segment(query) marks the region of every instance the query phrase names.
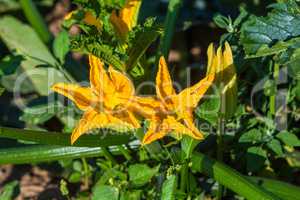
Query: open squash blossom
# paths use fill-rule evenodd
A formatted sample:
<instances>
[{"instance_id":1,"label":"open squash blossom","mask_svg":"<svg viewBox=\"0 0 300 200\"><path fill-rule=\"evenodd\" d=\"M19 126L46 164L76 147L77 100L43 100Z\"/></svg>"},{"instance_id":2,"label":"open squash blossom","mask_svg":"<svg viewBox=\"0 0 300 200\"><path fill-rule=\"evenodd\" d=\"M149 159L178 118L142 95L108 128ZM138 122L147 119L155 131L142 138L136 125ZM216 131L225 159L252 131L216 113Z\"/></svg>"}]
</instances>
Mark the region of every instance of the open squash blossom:
<instances>
[{"instance_id":1,"label":"open squash blossom","mask_svg":"<svg viewBox=\"0 0 300 200\"><path fill-rule=\"evenodd\" d=\"M93 129L100 128L111 128L120 131L128 131L128 130L141 127L139 122L131 111L124 109L129 99L133 98L135 92L134 87L130 79L120 72L116 70L111 66L109 68L107 73L104 68L104 64L96 57L91 55L89 56L90 70L90 87L83 87L74 84L58 83L52 86L52 90L67 97L75 103L79 109L85 111L77 126L73 131L71 138L71 142L72 144L83 134Z\"/></svg>"},{"instance_id":2,"label":"open squash blossom","mask_svg":"<svg viewBox=\"0 0 300 200\"><path fill-rule=\"evenodd\" d=\"M156 79L156 90L157 96L156 98L148 97L141 97L137 99L140 108L136 109L143 116L150 121L149 127L142 141L143 144L148 144L165 136L170 133L177 139L181 139L182 135L184 134L199 140L203 139L203 135L194 124L193 112L202 97L211 85L214 79L214 73L210 74L196 84L190 87L185 89L178 94L177 95L173 87L172 82L165 59L161 56L159 63L159 67Z\"/></svg>"},{"instance_id":3,"label":"open squash blossom","mask_svg":"<svg viewBox=\"0 0 300 200\"><path fill-rule=\"evenodd\" d=\"M233 57L231 49L229 43L225 42L225 47L223 53L221 47L218 48L216 53L215 53L213 44L210 44L207 52L208 56L208 70L206 74L215 73L215 80L216 86L220 88L220 95L222 99L222 103L220 111L226 118L231 118L234 113L236 109L237 105L237 80L235 67L233 61Z\"/></svg>"},{"instance_id":4,"label":"open squash blossom","mask_svg":"<svg viewBox=\"0 0 300 200\"><path fill-rule=\"evenodd\" d=\"M137 20L139 11L141 4L142 1L140 0L127 0L125 6L121 9L119 13L118 13L115 11L113 11L113 12L110 19L116 31L120 36L121 37L125 37L130 30L137 24Z\"/></svg>"}]
</instances>

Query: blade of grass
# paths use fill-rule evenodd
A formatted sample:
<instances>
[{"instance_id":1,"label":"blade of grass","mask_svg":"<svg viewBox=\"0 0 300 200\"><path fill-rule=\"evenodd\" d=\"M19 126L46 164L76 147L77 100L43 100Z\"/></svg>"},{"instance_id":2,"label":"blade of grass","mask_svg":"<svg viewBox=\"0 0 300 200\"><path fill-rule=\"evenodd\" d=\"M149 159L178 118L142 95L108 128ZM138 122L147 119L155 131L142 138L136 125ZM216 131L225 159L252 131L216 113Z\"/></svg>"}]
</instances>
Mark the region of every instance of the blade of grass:
<instances>
[{"instance_id":1,"label":"blade of grass","mask_svg":"<svg viewBox=\"0 0 300 200\"><path fill-rule=\"evenodd\" d=\"M193 170L201 172L214 179L227 188L228 188L247 199L251 200L251 199L255 200L259 199L270 200L276 200L280 198L249 180L235 170L224 164L208 157L201 153L194 153L192 157L192 168Z\"/></svg>"},{"instance_id":2,"label":"blade of grass","mask_svg":"<svg viewBox=\"0 0 300 200\"><path fill-rule=\"evenodd\" d=\"M246 177L250 180L253 181L262 187L278 196L279 197L285 200L294 200L299 198L300 196L300 187L297 187L293 185L280 181L269 179L257 177Z\"/></svg>"},{"instance_id":3,"label":"blade of grass","mask_svg":"<svg viewBox=\"0 0 300 200\"><path fill-rule=\"evenodd\" d=\"M72 159L88 157L93 157L104 156L103 152L101 147L95 147L91 148L87 147L64 147L60 146L38 145L28 145L28 146L13 148L4 149L0 150L0 164L22 164L33 163L46 162L58 160L63 159ZM110 152L114 155L120 155L121 153L116 149Z\"/></svg>"},{"instance_id":4,"label":"blade of grass","mask_svg":"<svg viewBox=\"0 0 300 200\"><path fill-rule=\"evenodd\" d=\"M170 0L168 6L168 10L167 15L165 20L163 37L161 43L160 50L166 59L167 61L168 57L169 51L174 33L176 24L177 17L183 1L181 0Z\"/></svg>"},{"instance_id":5,"label":"blade of grass","mask_svg":"<svg viewBox=\"0 0 300 200\"><path fill-rule=\"evenodd\" d=\"M19 1L23 11L27 19L38 34L41 39L46 43L47 43L50 41L51 37L51 35L49 31L48 30L47 26L37 8L32 0L21 0Z\"/></svg>"},{"instance_id":6,"label":"blade of grass","mask_svg":"<svg viewBox=\"0 0 300 200\"><path fill-rule=\"evenodd\" d=\"M70 142L70 135L61 133L30 130L17 129L15 128L0 127L0 137L22 140L33 142L41 144L55 145L68 146L72 146ZM115 134L113 135L99 135L85 135L80 138L73 146L86 147L106 147L116 145L127 144L130 140L130 134L126 134L119 135Z\"/></svg>"}]
</instances>

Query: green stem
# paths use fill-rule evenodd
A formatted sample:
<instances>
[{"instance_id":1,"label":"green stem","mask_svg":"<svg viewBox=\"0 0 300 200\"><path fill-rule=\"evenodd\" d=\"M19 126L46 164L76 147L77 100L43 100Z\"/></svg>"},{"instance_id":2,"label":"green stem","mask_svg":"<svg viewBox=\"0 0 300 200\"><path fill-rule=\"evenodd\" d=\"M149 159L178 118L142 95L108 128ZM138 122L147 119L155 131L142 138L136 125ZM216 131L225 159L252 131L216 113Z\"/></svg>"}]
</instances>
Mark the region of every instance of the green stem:
<instances>
[{"instance_id":1,"label":"green stem","mask_svg":"<svg viewBox=\"0 0 300 200\"><path fill-rule=\"evenodd\" d=\"M85 178L84 182L85 188L89 188L89 175L90 173L89 168L87 162L85 158L81 158L83 165L84 170Z\"/></svg>"},{"instance_id":2,"label":"green stem","mask_svg":"<svg viewBox=\"0 0 300 200\"><path fill-rule=\"evenodd\" d=\"M35 30L41 39L46 43L48 43L50 40L52 36L51 36L50 32L49 32L46 24L42 17L37 8L32 0L21 0L19 1L23 11L27 19Z\"/></svg>"},{"instance_id":3,"label":"green stem","mask_svg":"<svg viewBox=\"0 0 300 200\"><path fill-rule=\"evenodd\" d=\"M217 140L217 160L221 162L223 161L223 137L225 130L225 120L222 114L219 115L218 123ZM222 199L223 193L223 186L219 183L217 195L217 199Z\"/></svg>"},{"instance_id":4,"label":"green stem","mask_svg":"<svg viewBox=\"0 0 300 200\"><path fill-rule=\"evenodd\" d=\"M167 15L166 18L164 26L164 32L162 40L160 49L162 54L165 56L166 60L168 59L168 56L172 41L173 36L175 31L176 23L179 11L182 5L183 0L170 0L169 2Z\"/></svg>"},{"instance_id":5,"label":"green stem","mask_svg":"<svg viewBox=\"0 0 300 200\"><path fill-rule=\"evenodd\" d=\"M184 194L186 191L187 185L188 179L187 181L188 173L188 165L186 161L185 164L184 162L181 168L180 175L180 189Z\"/></svg>"},{"instance_id":6,"label":"green stem","mask_svg":"<svg viewBox=\"0 0 300 200\"><path fill-rule=\"evenodd\" d=\"M275 93L271 96L270 97L270 113L273 115L277 114L276 113L276 97L277 89L276 87ZM273 78L275 82L275 86L276 84L277 79L278 81L279 73L279 65L278 63L274 63Z\"/></svg>"},{"instance_id":7,"label":"green stem","mask_svg":"<svg viewBox=\"0 0 300 200\"><path fill-rule=\"evenodd\" d=\"M121 145L120 145L116 147L118 148L118 149L123 155L126 159L128 161L132 160L132 158L129 151L127 151L129 150L125 148Z\"/></svg>"},{"instance_id":8,"label":"green stem","mask_svg":"<svg viewBox=\"0 0 300 200\"><path fill-rule=\"evenodd\" d=\"M112 155L108 150L107 148L102 148L102 150L104 157L110 161L111 161L112 164L115 165L117 164L117 162Z\"/></svg>"}]
</instances>

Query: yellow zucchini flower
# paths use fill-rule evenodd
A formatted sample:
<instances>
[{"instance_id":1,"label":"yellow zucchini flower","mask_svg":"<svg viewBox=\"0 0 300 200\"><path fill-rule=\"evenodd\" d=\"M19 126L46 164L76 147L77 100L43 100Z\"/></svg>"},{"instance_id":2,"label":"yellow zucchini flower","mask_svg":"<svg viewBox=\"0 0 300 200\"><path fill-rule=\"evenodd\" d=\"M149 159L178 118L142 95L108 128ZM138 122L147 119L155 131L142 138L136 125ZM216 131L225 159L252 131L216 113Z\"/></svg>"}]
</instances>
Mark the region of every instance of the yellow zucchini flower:
<instances>
[{"instance_id":1,"label":"yellow zucchini flower","mask_svg":"<svg viewBox=\"0 0 300 200\"><path fill-rule=\"evenodd\" d=\"M137 20L139 12L140 7L142 2L142 0L127 0L125 5L120 11L118 14L114 10L113 12L110 19L116 31L121 38L124 38L131 29L137 24Z\"/></svg>"},{"instance_id":2,"label":"yellow zucchini flower","mask_svg":"<svg viewBox=\"0 0 300 200\"><path fill-rule=\"evenodd\" d=\"M177 139L181 139L182 135L184 134L199 140L204 138L203 134L197 128L194 124L193 112L200 100L211 85L215 75L212 73L207 76L196 84L190 87L185 89L178 94L175 92L165 59L161 56L159 63L159 67L156 78L156 89L157 97L154 98L150 97L140 97L135 98L138 103L133 106L140 105L136 108L136 112L138 112L151 122L142 142L144 144L148 144L165 136L170 133Z\"/></svg>"},{"instance_id":3,"label":"yellow zucchini flower","mask_svg":"<svg viewBox=\"0 0 300 200\"><path fill-rule=\"evenodd\" d=\"M215 73L215 83L220 89L221 106L220 111L226 118L230 118L235 112L237 105L237 77L235 67L233 61L233 57L230 45L225 41L225 47L223 53L220 46L215 54L213 43L209 45L208 52L208 70L206 74Z\"/></svg>"},{"instance_id":4,"label":"yellow zucchini flower","mask_svg":"<svg viewBox=\"0 0 300 200\"><path fill-rule=\"evenodd\" d=\"M83 115L77 126L73 131L71 138L71 142L72 144L83 134L93 129L100 128L111 128L120 131L126 131L140 127L140 123L132 112L126 108L129 100L134 97L135 89L130 79L122 73L116 70L111 65L108 69L108 73L104 68L104 64L96 57L91 55L89 56L90 72L90 87L84 87L74 84L58 83L52 86L52 90L60 94L65 96L74 102L78 108L84 111Z\"/></svg>"}]
</instances>

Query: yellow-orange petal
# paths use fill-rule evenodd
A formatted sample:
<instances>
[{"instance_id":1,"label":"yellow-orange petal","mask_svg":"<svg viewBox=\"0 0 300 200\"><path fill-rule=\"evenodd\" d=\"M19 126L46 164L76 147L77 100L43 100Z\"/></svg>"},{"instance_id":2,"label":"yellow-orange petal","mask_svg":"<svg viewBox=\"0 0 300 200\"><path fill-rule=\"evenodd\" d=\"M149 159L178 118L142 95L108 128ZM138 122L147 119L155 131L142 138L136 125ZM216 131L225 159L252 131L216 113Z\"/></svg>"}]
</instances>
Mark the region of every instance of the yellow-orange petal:
<instances>
[{"instance_id":1,"label":"yellow-orange petal","mask_svg":"<svg viewBox=\"0 0 300 200\"><path fill-rule=\"evenodd\" d=\"M135 96L129 100L127 105L129 110L131 110L136 113L137 113L147 119L152 119L156 118L163 107L160 101L155 98L156 97L146 96Z\"/></svg>"},{"instance_id":2,"label":"yellow-orange petal","mask_svg":"<svg viewBox=\"0 0 300 200\"><path fill-rule=\"evenodd\" d=\"M113 93L114 91L114 87L113 89L112 83L105 69L104 68L104 64L98 57L91 55L89 55L90 75L90 80L91 86L101 97L106 91L110 91L108 92Z\"/></svg>"},{"instance_id":3,"label":"yellow-orange petal","mask_svg":"<svg viewBox=\"0 0 300 200\"><path fill-rule=\"evenodd\" d=\"M86 87L82 87L78 85L74 84L58 83L51 87L52 90L64 96L65 96L71 100L77 105L79 109L84 110L88 109L90 107L96 106L97 99L96 98L91 89Z\"/></svg>"},{"instance_id":4,"label":"yellow-orange petal","mask_svg":"<svg viewBox=\"0 0 300 200\"><path fill-rule=\"evenodd\" d=\"M142 145L146 145L151 143L157 140L162 138L168 133L163 130L161 130L159 129L160 123L157 121L150 121L149 127L148 130L143 138Z\"/></svg>"},{"instance_id":5,"label":"yellow-orange petal","mask_svg":"<svg viewBox=\"0 0 300 200\"><path fill-rule=\"evenodd\" d=\"M159 66L156 78L156 92L158 97L165 105L171 109L172 109L172 103L173 105L172 98L173 96L177 94L176 93L173 87L172 81L168 68L167 64L164 57L162 56L159 61Z\"/></svg>"},{"instance_id":6,"label":"yellow-orange petal","mask_svg":"<svg viewBox=\"0 0 300 200\"><path fill-rule=\"evenodd\" d=\"M130 30L136 25L139 11L140 5L141 7L142 0L127 0L125 5L123 9L120 12L120 17L125 24L127 25L128 29L129 30Z\"/></svg>"},{"instance_id":7,"label":"yellow-orange petal","mask_svg":"<svg viewBox=\"0 0 300 200\"><path fill-rule=\"evenodd\" d=\"M110 65L108 70L111 80L111 81L114 87L114 89L118 95L119 96L120 96L123 98L128 98L134 95L135 91L134 86L131 80L124 74L119 71L116 70L111 66Z\"/></svg>"},{"instance_id":8,"label":"yellow-orange petal","mask_svg":"<svg viewBox=\"0 0 300 200\"><path fill-rule=\"evenodd\" d=\"M179 93L175 99L176 99L176 109L183 112L184 111L190 109L195 109L203 96L210 87L214 81L215 75L214 73L211 73L204 78L194 85L190 87L185 89Z\"/></svg>"},{"instance_id":9,"label":"yellow-orange petal","mask_svg":"<svg viewBox=\"0 0 300 200\"><path fill-rule=\"evenodd\" d=\"M79 122L79 123L75 129L74 129L72 134L71 137L71 144L74 144L77 139L82 135L93 129L102 128L108 125L109 124L109 120L107 115L104 113L97 113L95 110L91 109L87 111L86 111Z\"/></svg>"},{"instance_id":10,"label":"yellow-orange petal","mask_svg":"<svg viewBox=\"0 0 300 200\"><path fill-rule=\"evenodd\" d=\"M117 15L115 11L113 11L111 15L110 20L118 36L124 40L126 38L127 34L129 31L129 29L125 22L118 16Z\"/></svg>"},{"instance_id":11,"label":"yellow-orange petal","mask_svg":"<svg viewBox=\"0 0 300 200\"><path fill-rule=\"evenodd\" d=\"M193 120L192 116L188 116L190 117L187 117L183 119L186 127L192 131L188 133L192 133L191 134L189 134L189 136L195 139L200 140L204 139L204 134L200 131L199 130L195 125L193 122Z\"/></svg>"},{"instance_id":12,"label":"yellow-orange petal","mask_svg":"<svg viewBox=\"0 0 300 200\"><path fill-rule=\"evenodd\" d=\"M86 12L84 17L83 21L87 24L95 26L98 30L101 30L103 25L102 21L98 19L90 12Z\"/></svg>"}]
</instances>

